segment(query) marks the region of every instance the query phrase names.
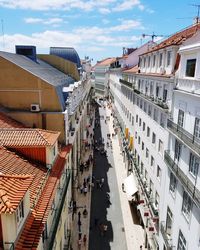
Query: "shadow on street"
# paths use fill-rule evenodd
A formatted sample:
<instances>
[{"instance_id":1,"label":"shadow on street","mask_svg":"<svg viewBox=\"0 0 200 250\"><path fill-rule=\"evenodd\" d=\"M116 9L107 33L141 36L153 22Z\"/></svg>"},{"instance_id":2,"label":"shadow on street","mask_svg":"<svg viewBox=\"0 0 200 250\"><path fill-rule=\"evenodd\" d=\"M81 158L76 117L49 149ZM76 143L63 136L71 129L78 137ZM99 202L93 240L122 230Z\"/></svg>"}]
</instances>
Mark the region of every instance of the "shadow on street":
<instances>
[{"instance_id":1,"label":"shadow on street","mask_svg":"<svg viewBox=\"0 0 200 250\"><path fill-rule=\"evenodd\" d=\"M91 202L90 225L89 249L90 250L111 250L110 244L113 240L113 229L111 221L107 221L107 209L112 205L110 201L110 191L108 183L107 173L110 167L112 167L108 162L106 155L102 153L99 149L98 143L102 141L101 129L99 112L96 106L96 111L95 118L97 122L95 126L94 137L94 142L96 149L94 149L94 161L93 174L94 186L92 190Z\"/></svg>"}]
</instances>

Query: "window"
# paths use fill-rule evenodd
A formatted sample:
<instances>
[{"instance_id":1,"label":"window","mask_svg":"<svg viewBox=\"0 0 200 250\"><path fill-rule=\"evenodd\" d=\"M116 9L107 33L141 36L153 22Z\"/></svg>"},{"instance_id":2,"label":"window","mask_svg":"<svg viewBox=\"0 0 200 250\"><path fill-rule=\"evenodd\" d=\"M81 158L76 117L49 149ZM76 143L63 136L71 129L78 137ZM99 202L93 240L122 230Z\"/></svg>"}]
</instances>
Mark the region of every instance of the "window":
<instances>
[{"instance_id":1,"label":"window","mask_svg":"<svg viewBox=\"0 0 200 250\"><path fill-rule=\"evenodd\" d=\"M56 147L54 145L53 150L53 154L55 157L56 151Z\"/></svg>"},{"instance_id":2,"label":"window","mask_svg":"<svg viewBox=\"0 0 200 250\"><path fill-rule=\"evenodd\" d=\"M152 155L151 157L151 163L150 163L153 168L155 164L155 162L154 157Z\"/></svg>"},{"instance_id":3,"label":"window","mask_svg":"<svg viewBox=\"0 0 200 250\"><path fill-rule=\"evenodd\" d=\"M146 58L144 58L144 62L143 67L145 67L146 62Z\"/></svg>"},{"instance_id":4,"label":"window","mask_svg":"<svg viewBox=\"0 0 200 250\"><path fill-rule=\"evenodd\" d=\"M145 169L145 174L144 178L147 182L148 176L147 169L146 171Z\"/></svg>"},{"instance_id":5,"label":"window","mask_svg":"<svg viewBox=\"0 0 200 250\"><path fill-rule=\"evenodd\" d=\"M139 118L139 126L141 126L141 118Z\"/></svg>"},{"instance_id":6,"label":"window","mask_svg":"<svg viewBox=\"0 0 200 250\"><path fill-rule=\"evenodd\" d=\"M139 98L137 98L137 105L139 108Z\"/></svg>"},{"instance_id":7,"label":"window","mask_svg":"<svg viewBox=\"0 0 200 250\"><path fill-rule=\"evenodd\" d=\"M189 59L188 61L187 59L186 68L186 76L190 77L194 77L195 75L196 60L197 59Z\"/></svg>"},{"instance_id":8,"label":"window","mask_svg":"<svg viewBox=\"0 0 200 250\"><path fill-rule=\"evenodd\" d=\"M180 229L179 232L178 245L177 250L186 250L186 242L185 238L182 233Z\"/></svg>"},{"instance_id":9,"label":"window","mask_svg":"<svg viewBox=\"0 0 200 250\"><path fill-rule=\"evenodd\" d=\"M158 208L159 206L159 196L156 190L155 197L155 207Z\"/></svg>"},{"instance_id":10,"label":"window","mask_svg":"<svg viewBox=\"0 0 200 250\"><path fill-rule=\"evenodd\" d=\"M146 125L144 121L143 123L143 131L145 131L145 130Z\"/></svg>"},{"instance_id":11,"label":"window","mask_svg":"<svg viewBox=\"0 0 200 250\"><path fill-rule=\"evenodd\" d=\"M134 125L134 116L132 116L132 125Z\"/></svg>"},{"instance_id":12,"label":"window","mask_svg":"<svg viewBox=\"0 0 200 250\"><path fill-rule=\"evenodd\" d=\"M144 150L144 142L142 142L142 150Z\"/></svg>"},{"instance_id":13,"label":"window","mask_svg":"<svg viewBox=\"0 0 200 250\"><path fill-rule=\"evenodd\" d=\"M138 115L136 115L136 123L138 123Z\"/></svg>"},{"instance_id":14,"label":"window","mask_svg":"<svg viewBox=\"0 0 200 250\"><path fill-rule=\"evenodd\" d=\"M160 121L160 125L163 127L165 127L166 118L164 114L162 113L161 112Z\"/></svg>"},{"instance_id":15,"label":"window","mask_svg":"<svg viewBox=\"0 0 200 250\"><path fill-rule=\"evenodd\" d=\"M144 100L140 99L140 106L141 110L143 106L143 101Z\"/></svg>"},{"instance_id":16,"label":"window","mask_svg":"<svg viewBox=\"0 0 200 250\"><path fill-rule=\"evenodd\" d=\"M149 158L149 151L146 147L146 158Z\"/></svg>"},{"instance_id":17,"label":"window","mask_svg":"<svg viewBox=\"0 0 200 250\"><path fill-rule=\"evenodd\" d=\"M191 153L190 152L190 157L189 168L189 172L195 176L196 177L198 173L199 163L199 159Z\"/></svg>"},{"instance_id":18,"label":"window","mask_svg":"<svg viewBox=\"0 0 200 250\"><path fill-rule=\"evenodd\" d=\"M182 211L187 220L188 220L192 209L192 201L189 195L184 191L183 196Z\"/></svg>"},{"instance_id":19,"label":"window","mask_svg":"<svg viewBox=\"0 0 200 250\"><path fill-rule=\"evenodd\" d=\"M159 138L158 151L161 155L163 155L163 143Z\"/></svg>"},{"instance_id":20,"label":"window","mask_svg":"<svg viewBox=\"0 0 200 250\"><path fill-rule=\"evenodd\" d=\"M162 66L162 61L163 57L162 52L159 57L159 66Z\"/></svg>"},{"instance_id":21,"label":"window","mask_svg":"<svg viewBox=\"0 0 200 250\"><path fill-rule=\"evenodd\" d=\"M156 175L160 182L161 176L161 170L158 164L157 166L157 170Z\"/></svg>"},{"instance_id":22,"label":"window","mask_svg":"<svg viewBox=\"0 0 200 250\"><path fill-rule=\"evenodd\" d=\"M150 135L150 129L151 128L147 127L147 137L151 136Z\"/></svg>"},{"instance_id":23,"label":"window","mask_svg":"<svg viewBox=\"0 0 200 250\"><path fill-rule=\"evenodd\" d=\"M150 104L148 107L148 115L151 116L152 112L152 106Z\"/></svg>"},{"instance_id":24,"label":"window","mask_svg":"<svg viewBox=\"0 0 200 250\"><path fill-rule=\"evenodd\" d=\"M141 175L143 175L144 171L144 165L142 161L141 163Z\"/></svg>"},{"instance_id":25,"label":"window","mask_svg":"<svg viewBox=\"0 0 200 250\"><path fill-rule=\"evenodd\" d=\"M171 53L172 55L171 51L168 51L167 54L167 65L168 67L171 63Z\"/></svg>"},{"instance_id":26,"label":"window","mask_svg":"<svg viewBox=\"0 0 200 250\"><path fill-rule=\"evenodd\" d=\"M17 222L19 224L20 224L24 217L24 204L23 200L22 200L19 205L16 212Z\"/></svg>"},{"instance_id":27,"label":"window","mask_svg":"<svg viewBox=\"0 0 200 250\"><path fill-rule=\"evenodd\" d=\"M184 117L184 111L183 111L179 109L178 116L178 125L181 127L183 127Z\"/></svg>"},{"instance_id":28,"label":"window","mask_svg":"<svg viewBox=\"0 0 200 250\"><path fill-rule=\"evenodd\" d=\"M194 134L194 135L196 138L200 138L200 119L199 118L195 118Z\"/></svg>"},{"instance_id":29,"label":"window","mask_svg":"<svg viewBox=\"0 0 200 250\"><path fill-rule=\"evenodd\" d=\"M156 122L158 119L158 110L156 109L154 109L154 113L153 118Z\"/></svg>"},{"instance_id":30,"label":"window","mask_svg":"<svg viewBox=\"0 0 200 250\"><path fill-rule=\"evenodd\" d=\"M137 139L137 132L135 132L135 139Z\"/></svg>"},{"instance_id":31,"label":"window","mask_svg":"<svg viewBox=\"0 0 200 250\"><path fill-rule=\"evenodd\" d=\"M167 235L169 235L170 236L172 232L173 219L173 215L170 209L168 208L170 207L167 207L167 211L166 224L166 231Z\"/></svg>"},{"instance_id":32,"label":"window","mask_svg":"<svg viewBox=\"0 0 200 250\"><path fill-rule=\"evenodd\" d=\"M145 113L147 110L147 103L145 101L144 104L143 109Z\"/></svg>"},{"instance_id":33,"label":"window","mask_svg":"<svg viewBox=\"0 0 200 250\"><path fill-rule=\"evenodd\" d=\"M150 67L150 55L148 58L148 67Z\"/></svg>"},{"instance_id":34,"label":"window","mask_svg":"<svg viewBox=\"0 0 200 250\"><path fill-rule=\"evenodd\" d=\"M154 132L152 134L152 143L155 144L156 142L156 136Z\"/></svg>"},{"instance_id":35,"label":"window","mask_svg":"<svg viewBox=\"0 0 200 250\"><path fill-rule=\"evenodd\" d=\"M181 144L177 139L175 142L175 152L174 159L178 161L179 161L181 153Z\"/></svg>"},{"instance_id":36,"label":"window","mask_svg":"<svg viewBox=\"0 0 200 250\"><path fill-rule=\"evenodd\" d=\"M176 178L173 173L170 173L170 181L169 188L170 192L173 194L174 197L176 189L177 185L177 181Z\"/></svg>"},{"instance_id":37,"label":"window","mask_svg":"<svg viewBox=\"0 0 200 250\"><path fill-rule=\"evenodd\" d=\"M139 135L138 138L138 144L140 144L141 140Z\"/></svg>"},{"instance_id":38,"label":"window","mask_svg":"<svg viewBox=\"0 0 200 250\"><path fill-rule=\"evenodd\" d=\"M153 67L155 67L156 59L156 55L154 55L153 58Z\"/></svg>"}]
</instances>

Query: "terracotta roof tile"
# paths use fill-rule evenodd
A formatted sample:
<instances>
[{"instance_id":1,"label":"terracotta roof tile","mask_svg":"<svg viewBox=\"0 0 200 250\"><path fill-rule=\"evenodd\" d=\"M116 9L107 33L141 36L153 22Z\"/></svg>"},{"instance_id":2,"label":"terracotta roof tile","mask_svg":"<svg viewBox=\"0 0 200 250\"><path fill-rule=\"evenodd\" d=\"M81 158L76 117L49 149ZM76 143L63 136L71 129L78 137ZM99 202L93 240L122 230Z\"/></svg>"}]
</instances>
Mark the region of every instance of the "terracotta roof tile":
<instances>
[{"instance_id":1,"label":"terracotta roof tile","mask_svg":"<svg viewBox=\"0 0 200 250\"><path fill-rule=\"evenodd\" d=\"M169 46L176 45L180 45L186 40L194 35L200 28L200 23L193 25L182 30L174 34L160 43L153 47L147 52L142 55L147 54L151 52L159 50Z\"/></svg>"},{"instance_id":2,"label":"terracotta roof tile","mask_svg":"<svg viewBox=\"0 0 200 250\"><path fill-rule=\"evenodd\" d=\"M34 178L30 175L8 175L0 174L0 214L3 213L13 213L16 209L30 186Z\"/></svg>"},{"instance_id":3,"label":"terracotta roof tile","mask_svg":"<svg viewBox=\"0 0 200 250\"><path fill-rule=\"evenodd\" d=\"M137 73L139 69L139 67L137 65L133 67L128 69L123 70L123 73Z\"/></svg>"},{"instance_id":4,"label":"terracotta roof tile","mask_svg":"<svg viewBox=\"0 0 200 250\"><path fill-rule=\"evenodd\" d=\"M0 112L0 128L21 128L25 127L24 125L11 118L4 113L2 112Z\"/></svg>"},{"instance_id":5,"label":"terracotta roof tile","mask_svg":"<svg viewBox=\"0 0 200 250\"><path fill-rule=\"evenodd\" d=\"M65 147L61 152L57 158L57 159L52 169L45 186L38 202L35 208L31 213L27 220L27 222L23 229L15 248L16 250L27 249L37 249L38 244L40 240L42 233L44 229L44 226L47 220L55 194L59 180L60 178L66 162L66 157L71 147Z\"/></svg>"},{"instance_id":6,"label":"terracotta roof tile","mask_svg":"<svg viewBox=\"0 0 200 250\"><path fill-rule=\"evenodd\" d=\"M7 128L5 129L0 129L0 145L6 147L27 146L31 147L32 146L53 146L60 134L59 132L44 130L40 129L22 128Z\"/></svg>"},{"instance_id":7,"label":"terracotta roof tile","mask_svg":"<svg viewBox=\"0 0 200 250\"><path fill-rule=\"evenodd\" d=\"M117 60L115 59L117 58L107 58L97 63L96 66L105 66L109 65Z\"/></svg>"},{"instance_id":8,"label":"terracotta roof tile","mask_svg":"<svg viewBox=\"0 0 200 250\"><path fill-rule=\"evenodd\" d=\"M42 165L38 165L32 164L20 157L14 153L9 151L2 147L0 147L0 170L1 174L6 175L32 175L33 177L33 181L31 182L30 189L30 196L31 206L33 206L33 204L34 200L38 193L43 180L45 180L45 179L48 174L48 169Z\"/></svg>"}]
</instances>

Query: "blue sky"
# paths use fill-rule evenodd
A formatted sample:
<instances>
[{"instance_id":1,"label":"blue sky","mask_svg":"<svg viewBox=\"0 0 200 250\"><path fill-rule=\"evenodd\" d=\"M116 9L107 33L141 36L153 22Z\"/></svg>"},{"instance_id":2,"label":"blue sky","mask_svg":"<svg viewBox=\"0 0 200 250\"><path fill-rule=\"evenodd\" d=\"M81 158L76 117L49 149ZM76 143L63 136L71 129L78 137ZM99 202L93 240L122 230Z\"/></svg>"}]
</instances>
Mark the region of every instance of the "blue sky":
<instances>
[{"instance_id":1,"label":"blue sky","mask_svg":"<svg viewBox=\"0 0 200 250\"><path fill-rule=\"evenodd\" d=\"M38 53L49 53L49 46L65 46L74 47L78 52L80 57L88 56L93 59L94 64L98 60L108 57L122 55L122 47L137 47L149 40L149 37L142 38L142 34L152 34L153 32L157 35L167 36L176 32L192 24L193 18L197 13L197 8L192 6L190 1L182 0L167 0L169 1L160 0L65 0L0 0L0 17L1 21L0 38L0 50L15 52L15 44L36 45Z\"/></svg>"}]
</instances>

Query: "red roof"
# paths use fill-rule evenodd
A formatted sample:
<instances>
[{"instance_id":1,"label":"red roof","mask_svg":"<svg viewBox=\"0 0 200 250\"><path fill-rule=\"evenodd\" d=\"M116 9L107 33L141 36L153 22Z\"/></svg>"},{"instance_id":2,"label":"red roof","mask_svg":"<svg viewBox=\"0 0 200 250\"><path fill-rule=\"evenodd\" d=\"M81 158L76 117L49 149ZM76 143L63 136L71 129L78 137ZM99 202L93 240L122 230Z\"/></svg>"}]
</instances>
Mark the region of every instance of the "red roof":
<instances>
[{"instance_id":1,"label":"red roof","mask_svg":"<svg viewBox=\"0 0 200 250\"><path fill-rule=\"evenodd\" d=\"M0 129L0 144L1 146L10 147L22 146L21 147L27 146L31 147L32 146L53 146L57 140L60 134L60 132L51 131L39 129L23 128L8 128L4 129Z\"/></svg>"},{"instance_id":2,"label":"red roof","mask_svg":"<svg viewBox=\"0 0 200 250\"><path fill-rule=\"evenodd\" d=\"M68 153L72 146L68 146L63 149L59 155L52 169L45 186L36 206L34 210L33 210L28 218L26 223L20 236L15 248L16 250L27 249L37 249L38 244L40 240L40 238L44 229L44 226L47 220L49 212L50 212L52 203L54 198L58 183L65 165L66 161L66 157Z\"/></svg>"},{"instance_id":3,"label":"red roof","mask_svg":"<svg viewBox=\"0 0 200 250\"><path fill-rule=\"evenodd\" d=\"M108 66L112 63L116 61L116 58L107 58L97 63L95 66Z\"/></svg>"},{"instance_id":4,"label":"red roof","mask_svg":"<svg viewBox=\"0 0 200 250\"><path fill-rule=\"evenodd\" d=\"M147 54L151 52L159 50L169 46L177 45L181 45L184 41L193 36L200 28L200 23L193 25L182 30L174 34L160 43L153 47L147 52L146 52L141 55Z\"/></svg>"},{"instance_id":5,"label":"red roof","mask_svg":"<svg viewBox=\"0 0 200 250\"><path fill-rule=\"evenodd\" d=\"M31 183L30 187L30 191L31 207L33 204L34 200L36 197L39 191L40 186L41 186L46 178L48 169L45 167L41 165L36 165L29 162L18 156L14 153L5 149L6 148L0 147L0 170L1 174L6 175L22 175L20 176L27 175L31 175L33 176L33 180ZM15 202L12 199L11 202Z\"/></svg>"},{"instance_id":6,"label":"red roof","mask_svg":"<svg viewBox=\"0 0 200 250\"><path fill-rule=\"evenodd\" d=\"M24 125L11 118L4 113L2 112L0 112L0 128L21 128L25 127Z\"/></svg>"},{"instance_id":7,"label":"red roof","mask_svg":"<svg viewBox=\"0 0 200 250\"><path fill-rule=\"evenodd\" d=\"M128 69L123 70L123 73L137 73L139 69L139 67L137 65L133 67Z\"/></svg>"},{"instance_id":8,"label":"red roof","mask_svg":"<svg viewBox=\"0 0 200 250\"><path fill-rule=\"evenodd\" d=\"M14 212L25 195L27 191L33 180L33 177L30 175L8 175L0 174L0 214L3 213L10 213Z\"/></svg>"}]
</instances>

